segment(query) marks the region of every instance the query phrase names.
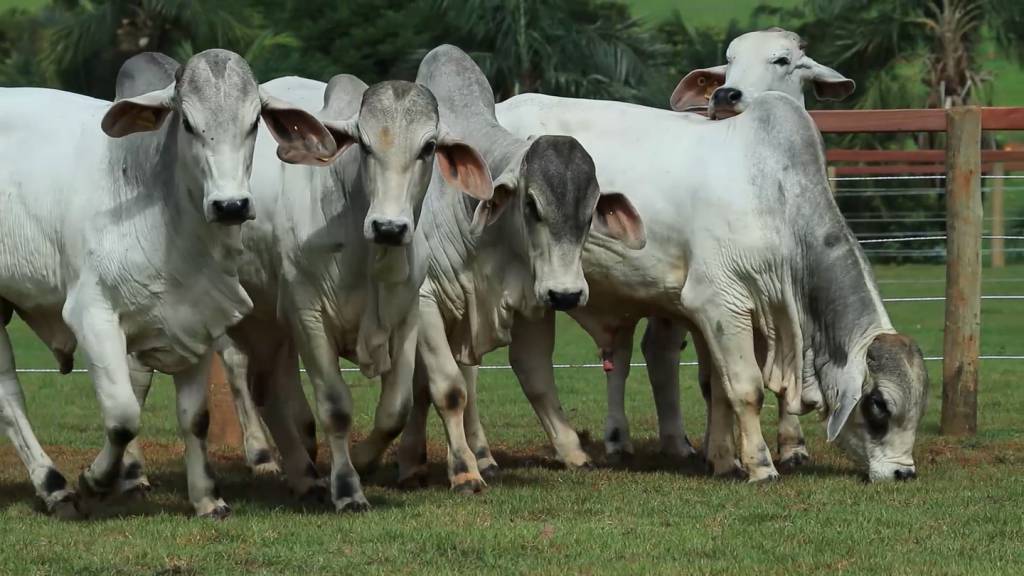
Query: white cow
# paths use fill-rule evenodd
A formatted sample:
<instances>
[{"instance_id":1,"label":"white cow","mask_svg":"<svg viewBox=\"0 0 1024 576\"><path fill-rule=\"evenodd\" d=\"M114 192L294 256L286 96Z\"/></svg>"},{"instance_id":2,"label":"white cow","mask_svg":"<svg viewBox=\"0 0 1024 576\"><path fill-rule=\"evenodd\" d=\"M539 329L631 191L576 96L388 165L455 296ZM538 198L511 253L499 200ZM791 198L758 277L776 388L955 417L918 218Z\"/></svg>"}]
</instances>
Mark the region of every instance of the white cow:
<instances>
[{"instance_id":1,"label":"white cow","mask_svg":"<svg viewBox=\"0 0 1024 576\"><path fill-rule=\"evenodd\" d=\"M816 62L805 54L803 42L797 34L776 28L741 35L730 43L726 55L728 63L717 67L692 71L681 80L670 100L673 109L679 111L701 109L706 106L711 118L726 118L742 112L756 96L766 91L783 92L804 103L804 89L811 84L817 97L824 100L842 100L855 90L855 83L834 70ZM661 452L677 458L685 458L695 453L686 435L679 404L678 368L680 351L685 342L685 332L680 325L664 319L650 317L640 346L647 362L658 417ZM629 373L635 327L628 325L614 335L611 348L600 350L607 370L608 412L604 434L606 452L613 462L633 454L629 426L624 407L625 384ZM779 406L778 453L780 464L786 467L802 466L809 458L798 417L785 411L783 402ZM504 106L498 105L499 116Z\"/></svg>"},{"instance_id":2,"label":"white cow","mask_svg":"<svg viewBox=\"0 0 1024 576\"><path fill-rule=\"evenodd\" d=\"M299 381L298 360L301 356L315 390L316 410L329 442L332 461L330 497L338 511L359 511L369 508L356 469L372 468L404 426L410 408L417 327L417 295L426 271L427 248L417 222L430 179L447 181L457 202L464 193L481 202L491 198L491 184L486 165L472 148L453 139L445 129L433 94L421 85L393 80L368 87L354 76L338 75L328 84L291 76L266 83L260 89L290 100L320 117L339 145L336 155L321 158L323 168L295 167L277 162L271 138L262 131L257 139L252 184L259 217L242 231L246 255L240 269L241 282L256 303L253 312L228 332L232 343L223 354L234 389L251 390L281 453L285 474L293 490L303 498L321 498L323 489L304 440L310 436L294 417L308 412ZM339 369L339 355L358 362L365 376L382 376L382 392L372 433L349 454L352 398Z\"/></svg>"},{"instance_id":3,"label":"white cow","mask_svg":"<svg viewBox=\"0 0 1024 576\"><path fill-rule=\"evenodd\" d=\"M68 367L77 343L85 350L104 421L107 443L90 467L81 474L79 487L83 492L104 494L115 490L125 448L138 432L140 409L130 383L128 353L149 367L172 374L177 388L178 420L185 443L189 498L200 516L223 517L230 510L217 493L206 458L206 381L212 343L253 307L236 276L241 254L240 224L253 216L249 180L256 129L261 114L279 141L282 153L296 159L334 154L335 142L314 117L261 93L246 62L236 54L213 49L192 57L169 86L112 104L71 93L40 89L0 89L0 272L0 317L4 326L16 311ZM75 495L38 443L27 420L8 333L0 328L0 418L47 509L62 514L76 513Z\"/></svg>"},{"instance_id":4,"label":"white cow","mask_svg":"<svg viewBox=\"0 0 1024 576\"><path fill-rule=\"evenodd\" d=\"M620 103L524 95L509 100L500 111L499 120L515 134L571 134L580 140L594 158L602 187L627 193L647 225L647 246L638 256L627 259L621 249L591 239L584 252L584 270L592 281L589 306L571 312L604 350L613 346L614 335L634 325L637 318L653 315L691 327L712 397L707 455L715 474L731 474L738 468L732 434L734 414L739 425L739 464L752 482L778 477L760 428L759 414L765 385L783 397L787 412L800 413L815 407L828 415L828 440L838 440L872 480L909 478L916 474L911 450L924 407L927 379L920 350L911 340L895 332L884 309L866 259L835 204L828 186L820 137L811 119L795 99L774 91L756 97L741 116L721 121ZM512 344L527 349L515 371L519 377L551 381L551 356L529 340Z\"/></svg>"},{"instance_id":5,"label":"white cow","mask_svg":"<svg viewBox=\"0 0 1024 576\"><path fill-rule=\"evenodd\" d=\"M530 318L553 318L553 310L567 310L587 303L588 289L581 266L582 246L588 235L626 250L643 246L643 228L629 203L619 194L599 194L592 158L574 138L544 136L529 140L517 138L498 125L494 113L494 96L483 72L462 50L442 45L424 56L416 80L434 92L452 131L482 153L496 179L493 199L473 204L434 185L426 199L423 228L428 240L430 265L420 298L421 320L414 406L399 449L399 483L416 486L426 479L426 420L431 398L443 420L448 438L448 475L453 490L476 493L486 485L482 476L495 468L475 408L475 367L486 352L524 338L519 329ZM523 378L524 391L533 404L552 409L537 411L553 444L578 441L559 406L554 387L539 379ZM585 453L568 453L567 466L587 465ZM534 343L546 347L549 358L552 338Z\"/></svg>"}]
</instances>

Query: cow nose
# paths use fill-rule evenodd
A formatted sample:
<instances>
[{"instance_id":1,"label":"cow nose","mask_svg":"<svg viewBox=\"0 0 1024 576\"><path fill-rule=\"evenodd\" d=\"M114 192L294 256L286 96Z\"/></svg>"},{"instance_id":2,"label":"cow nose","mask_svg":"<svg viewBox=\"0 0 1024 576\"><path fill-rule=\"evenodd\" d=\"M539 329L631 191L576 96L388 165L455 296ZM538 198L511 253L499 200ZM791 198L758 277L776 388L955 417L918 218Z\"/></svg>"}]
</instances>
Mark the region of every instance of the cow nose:
<instances>
[{"instance_id":1,"label":"cow nose","mask_svg":"<svg viewBox=\"0 0 1024 576\"><path fill-rule=\"evenodd\" d=\"M375 242L379 244L394 246L401 245L408 229L408 224L403 222L381 221L375 221L371 223Z\"/></svg>"},{"instance_id":2,"label":"cow nose","mask_svg":"<svg viewBox=\"0 0 1024 576\"><path fill-rule=\"evenodd\" d=\"M211 203L214 217L216 222L226 224L240 224L250 218L250 203L249 199L241 199L237 200L216 200Z\"/></svg>"},{"instance_id":3,"label":"cow nose","mask_svg":"<svg viewBox=\"0 0 1024 576\"><path fill-rule=\"evenodd\" d=\"M895 479L900 481L909 480L916 478L916 471L912 468L900 468L896 469L894 473Z\"/></svg>"},{"instance_id":4,"label":"cow nose","mask_svg":"<svg viewBox=\"0 0 1024 576\"><path fill-rule=\"evenodd\" d=\"M549 290L548 295L551 307L560 311L566 311L575 308L579 303L582 296L582 291L568 292L562 292Z\"/></svg>"},{"instance_id":5,"label":"cow nose","mask_svg":"<svg viewBox=\"0 0 1024 576\"><path fill-rule=\"evenodd\" d=\"M731 107L739 103L743 96L742 91L738 89L729 87L721 87L716 89L712 96L712 104L717 107L725 106L726 107Z\"/></svg>"}]
</instances>

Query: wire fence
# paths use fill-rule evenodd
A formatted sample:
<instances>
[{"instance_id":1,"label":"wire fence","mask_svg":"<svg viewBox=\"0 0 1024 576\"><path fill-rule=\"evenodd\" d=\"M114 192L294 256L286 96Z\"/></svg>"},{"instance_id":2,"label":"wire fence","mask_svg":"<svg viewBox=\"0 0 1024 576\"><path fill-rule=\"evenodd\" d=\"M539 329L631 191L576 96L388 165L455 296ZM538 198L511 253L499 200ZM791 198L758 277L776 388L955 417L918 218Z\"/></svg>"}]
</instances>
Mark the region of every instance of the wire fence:
<instances>
[{"instance_id":1,"label":"wire fence","mask_svg":"<svg viewBox=\"0 0 1024 576\"><path fill-rule=\"evenodd\" d=\"M944 175L907 175L903 176L855 176L830 178L836 187L835 195L842 206L846 200L854 200L859 208L844 212L847 221L865 252L874 263L945 260L946 224L945 212L935 206L930 210L917 211L904 206L899 210L885 210L885 202L900 197L918 198L923 196L940 197L945 194ZM987 216L984 220L987 227L981 238L989 242L997 240L1016 244L1000 249L1005 255L1024 253L1024 234L1009 233L994 234L988 226L997 219L1007 223L1024 222L1024 216L997 217ZM944 294L928 295L896 295L883 298L883 303L899 305L914 303L946 302ZM913 287L918 286L934 286L941 292L946 280L930 278L911 279L882 279L877 282L882 285ZM995 191L994 180L1012 181L1024 179L1024 175L984 175L983 196ZM600 369L605 365L599 362L563 362L552 365L555 370ZM1019 284L1024 292L1024 277L988 278L983 278L983 285L1004 284ZM982 294L982 301L1024 301L1024 294ZM986 361L1024 361L1024 349L1021 354L981 355L980 359ZM59 370L52 368L21 368L16 372L28 374L57 374ZM913 223L912 229L893 229L881 231L864 230L872 226L899 227ZM481 370L511 370L508 364L480 365ZM1024 185L1004 185L1000 189L1009 193L1024 192ZM864 199L875 201L875 210L867 210L862 206ZM943 356L925 356L928 362L942 362ZM928 187L915 185L923 181L936 181L936 186ZM646 362L635 362L630 367L646 368ZM357 373L359 369L345 367L342 372ZM697 366L696 362L684 361L679 366ZM912 182L913 186L890 186L901 182ZM82 374L87 370L77 369L71 373ZM983 254L991 254L991 248L982 249Z\"/></svg>"}]
</instances>

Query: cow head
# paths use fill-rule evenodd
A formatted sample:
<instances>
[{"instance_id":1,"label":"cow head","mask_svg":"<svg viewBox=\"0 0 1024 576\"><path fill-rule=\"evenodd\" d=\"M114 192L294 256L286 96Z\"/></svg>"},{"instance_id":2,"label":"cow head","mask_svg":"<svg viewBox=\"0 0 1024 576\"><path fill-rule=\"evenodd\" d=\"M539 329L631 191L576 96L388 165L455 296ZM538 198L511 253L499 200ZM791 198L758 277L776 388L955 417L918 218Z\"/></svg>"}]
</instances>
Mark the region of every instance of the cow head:
<instances>
[{"instance_id":1,"label":"cow head","mask_svg":"<svg viewBox=\"0 0 1024 576\"><path fill-rule=\"evenodd\" d=\"M450 185L479 200L489 200L492 192L490 174L485 162L473 148L452 138L439 120L438 106L434 95L424 86L404 81L388 81L371 86L364 92L360 108L356 115L346 120L324 122L338 144L339 154L350 146L358 145L360 152L360 176L368 195L369 207L364 223L364 238L379 244L395 246L410 244L436 161L442 175Z\"/></svg>"},{"instance_id":2,"label":"cow head","mask_svg":"<svg viewBox=\"0 0 1024 576\"><path fill-rule=\"evenodd\" d=\"M681 111L707 105L711 119L728 117L740 113L760 94L766 91L781 91L804 103L804 86L812 82L817 98L824 100L842 100L855 90L855 83L834 70L814 61L804 53L804 44L797 34L777 28L753 32L739 36L731 42L727 50L727 64L711 68L692 71L681 80L671 97L671 108Z\"/></svg>"},{"instance_id":3,"label":"cow head","mask_svg":"<svg viewBox=\"0 0 1024 576\"><path fill-rule=\"evenodd\" d=\"M582 249L590 231L613 238L634 249L642 248L645 242L643 226L634 208L622 194L600 194L593 160L578 141L568 136L541 136L531 141L520 162L512 164L496 181L492 200L478 206L474 224L494 220L505 205L510 204L518 208L513 211L525 239L527 255L532 267L535 297L537 301L555 310L567 310L586 304L589 294L581 263Z\"/></svg>"},{"instance_id":4,"label":"cow head","mask_svg":"<svg viewBox=\"0 0 1024 576\"><path fill-rule=\"evenodd\" d=\"M828 420L828 435L830 440L835 440L867 473L870 481L889 480L904 480L914 478L916 473L912 452L918 425L925 411L928 385L928 377L921 350L910 338L897 334L884 334L874 338L867 351L867 370L860 397L842 398Z\"/></svg>"},{"instance_id":5,"label":"cow head","mask_svg":"<svg viewBox=\"0 0 1024 576\"><path fill-rule=\"evenodd\" d=\"M117 138L132 134L159 130L169 116L175 123L168 127L167 138L177 150L177 177L207 221L226 225L239 224L254 217L249 180L257 128L261 116L287 156L298 162L315 165L321 158L333 155L336 148L333 138L313 116L286 103L261 93L247 62L237 54L223 50L207 50L196 55L175 72L174 82L164 88L115 102L102 119L102 128L107 135Z\"/></svg>"}]
</instances>

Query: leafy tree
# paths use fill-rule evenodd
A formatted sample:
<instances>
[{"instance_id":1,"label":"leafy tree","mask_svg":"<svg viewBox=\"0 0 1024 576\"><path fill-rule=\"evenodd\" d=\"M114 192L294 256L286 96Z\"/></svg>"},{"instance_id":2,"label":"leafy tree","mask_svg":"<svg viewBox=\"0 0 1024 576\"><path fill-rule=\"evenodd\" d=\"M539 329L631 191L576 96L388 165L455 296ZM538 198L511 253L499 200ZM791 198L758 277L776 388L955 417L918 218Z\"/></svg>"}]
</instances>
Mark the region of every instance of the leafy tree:
<instances>
[{"instance_id":1,"label":"leafy tree","mask_svg":"<svg viewBox=\"0 0 1024 576\"><path fill-rule=\"evenodd\" d=\"M271 46L283 44L296 45L292 36L272 32L264 23L259 11L250 9L243 0L56 0L50 8L44 9L46 16L53 22L42 56L42 63L51 70L65 89L107 98L112 97L117 70L124 60L142 51L159 51L181 60L187 59L195 51L216 47L231 49L249 58L255 58Z\"/></svg>"},{"instance_id":2,"label":"leafy tree","mask_svg":"<svg viewBox=\"0 0 1024 576\"><path fill-rule=\"evenodd\" d=\"M624 3L596 0L434 0L433 5L447 16L455 31L454 42L470 52L488 75L499 99L525 92L542 92L559 95L632 100L641 99L648 61L657 60L659 47L641 23L632 17Z\"/></svg>"}]
</instances>

